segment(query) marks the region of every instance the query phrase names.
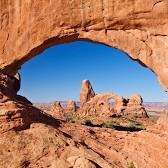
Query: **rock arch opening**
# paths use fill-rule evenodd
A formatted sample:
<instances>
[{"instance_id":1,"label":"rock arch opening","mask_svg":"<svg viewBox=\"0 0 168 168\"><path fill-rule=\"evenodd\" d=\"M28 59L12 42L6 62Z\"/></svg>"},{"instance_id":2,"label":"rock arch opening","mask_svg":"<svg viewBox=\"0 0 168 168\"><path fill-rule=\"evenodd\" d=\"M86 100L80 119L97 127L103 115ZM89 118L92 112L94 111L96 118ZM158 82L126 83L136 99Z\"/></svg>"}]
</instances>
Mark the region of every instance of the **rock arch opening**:
<instances>
[{"instance_id":1,"label":"rock arch opening","mask_svg":"<svg viewBox=\"0 0 168 168\"><path fill-rule=\"evenodd\" d=\"M48 87L47 80L41 80L45 78L45 77L52 81L51 83L51 87L46 90L52 95L52 99L49 100L54 102L54 96L52 93L51 89L56 90L56 86L58 86L57 93L54 91L55 95L61 95L61 86L63 86L65 91L68 93L69 91L74 89L74 87L70 89L65 83L70 81L69 86L73 86L75 84L70 82L75 81L79 86L75 85L78 91L72 99L78 100L79 96L78 96L80 89L80 84L83 79L89 79L95 83L99 83L97 87L100 91L97 92L108 92L115 91L122 95L124 89L129 91L130 86L133 86L132 92L123 95L127 96L134 93L134 92L138 92L138 88L142 92L150 92L151 98L158 95L153 93L155 93L153 88L147 86L153 85L158 89L159 95L164 97L166 100L166 95L162 91L154 76L151 72L129 59L127 55L123 52L117 49L105 46L100 44L80 41L80 42L67 43L65 44L55 46L47 50L39 56L34 59L31 65L31 61L23 67L23 71L22 75L24 83L22 85L26 91L32 93L33 88L35 85L38 91L38 85L42 85L44 89L46 84ZM103 91L101 88L101 82L105 86L105 82L106 82L108 89ZM55 99L65 100L66 99L70 99L72 98L67 96L65 99L62 97L60 98L56 97ZM27 87L26 80L30 80L30 85ZM96 82L94 75L96 75L98 80ZM45 91L41 90L40 96L44 92L45 94ZM137 82L138 78L138 74L141 79ZM148 95L147 101L151 101ZM39 80L34 80L39 76ZM37 82L33 83L32 79ZM58 77L58 81L54 80ZM80 78L78 80L74 78ZM111 81L111 87L109 86ZM145 90L141 89L145 87ZM106 80L109 78L111 80ZM155 99L154 101L159 101ZM97 50L97 52L94 51ZM42 96L45 97L45 95Z\"/></svg>"},{"instance_id":2,"label":"rock arch opening","mask_svg":"<svg viewBox=\"0 0 168 168\"><path fill-rule=\"evenodd\" d=\"M11 165L15 167L32 165L32 167L49 165L58 167L62 163L68 167L78 166L80 162L89 166L96 167L126 167L131 166L136 167L159 167L168 168L168 162L166 156L168 124L168 116L160 120L154 127L142 132L134 134L126 132L122 133L115 131L111 134L110 131L101 131L89 128L87 130L74 126L70 132L69 126L62 131L57 129L60 125L60 119L59 121L37 109L29 102L21 97L17 96L20 78L17 73L20 67L26 62L49 47L54 45L81 40L104 44L113 47L117 48L126 53L132 58L151 70L155 73L163 88L168 92L168 16L168 0L116 0L110 0L106 1L98 0L75 0L71 1L67 0L28 0L24 1L18 0L0 0L0 86L0 133L3 132L2 136L1 147L3 155L3 162L0 163L1 167L7 167ZM142 104L140 96L135 95L132 98L128 105L138 105ZM104 123L103 127L110 127L112 123ZM38 152L32 152L35 148L36 144L39 148ZM45 123L38 125L31 123ZM30 127L30 131L23 131ZM61 107L59 103L54 105ZM16 133L20 130L23 130L21 133ZM38 163L34 162L37 157ZM13 157L9 158L10 153ZM28 156L25 158L25 152ZM76 162L73 161L77 158Z\"/></svg>"}]
</instances>

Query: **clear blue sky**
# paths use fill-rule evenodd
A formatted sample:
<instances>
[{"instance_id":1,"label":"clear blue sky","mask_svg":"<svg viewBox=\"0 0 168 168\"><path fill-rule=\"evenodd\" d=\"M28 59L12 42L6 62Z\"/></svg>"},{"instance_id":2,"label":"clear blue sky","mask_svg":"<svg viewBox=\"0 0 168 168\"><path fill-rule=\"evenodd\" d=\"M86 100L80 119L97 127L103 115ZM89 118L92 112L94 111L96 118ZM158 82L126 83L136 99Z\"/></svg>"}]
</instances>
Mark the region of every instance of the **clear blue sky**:
<instances>
[{"instance_id":1,"label":"clear blue sky","mask_svg":"<svg viewBox=\"0 0 168 168\"><path fill-rule=\"evenodd\" d=\"M81 85L82 79L89 79L96 93L105 93L110 92L128 97L134 93L138 93L141 94L145 101L157 102L162 101L168 101L168 96L161 87L154 74L148 69L143 67L138 63L132 60L124 53L116 49L99 44L84 42L76 42L55 46L50 48L46 50L42 53L29 61L23 65L20 71L22 79L22 86L20 92L20 94L25 96L34 102L51 102L57 100L67 100L71 99L75 100L79 100L79 96Z\"/></svg>"}]
</instances>

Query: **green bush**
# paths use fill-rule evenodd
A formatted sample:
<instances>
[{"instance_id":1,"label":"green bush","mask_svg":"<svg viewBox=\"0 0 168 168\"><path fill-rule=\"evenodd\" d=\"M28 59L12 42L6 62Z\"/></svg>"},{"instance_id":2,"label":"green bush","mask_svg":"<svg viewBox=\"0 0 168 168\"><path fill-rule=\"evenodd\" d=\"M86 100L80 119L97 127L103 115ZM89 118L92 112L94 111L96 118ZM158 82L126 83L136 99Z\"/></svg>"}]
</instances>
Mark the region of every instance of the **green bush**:
<instances>
[{"instance_id":1,"label":"green bush","mask_svg":"<svg viewBox=\"0 0 168 168\"><path fill-rule=\"evenodd\" d=\"M82 120L87 116L84 115L82 115L78 117L81 121Z\"/></svg>"},{"instance_id":2,"label":"green bush","mask_svg":"<svg viewBox=\"0 0 168 168\"><path fill-rule=\"evenodd\" d=\"M107 121L102 124L102 128L114 128L114 123L110 121Z\"/></svg>"},{"instance_id":3,"label":"green bush","mask_svg":"<svg viewBox=\"0 0 168 168\"><path fill-rule=\"evenodd\" d=\"M99 116L95 114L89 116L94 119Z\"/></svg>"},{"instance_id":4,"label":"green bush","mask_svg":"<svg viewBox=\"0 0 168 168\"><path fill-rule=\"evenodd\" d=\"M72 113L64 113L64 120L67 122L75 122L74 119L74 117Z\"/></svg>"},{"instance_id":5,"label":"green bush","mask_svg":"<svg viewBox=\"0 0 168 168\"><path fill-rule=\"evenodd\" d=\"M136 168L133 162L131 162L128 164L128 168Z\"/></svg>"},{"instance_id":6,"label":"green bush","mask_svg":"<svg viewBox=\"0 0 168 168\"><path fill-rule=\"evenodd\" d=\"M86 120L85 122L84 120L84 125L89 126L93 126L92 122L90 120Z\"/></svg>"},{"instance_id":7,"label":"green bush","mask_svg":"<svg viewBox=\"0 0 168 168\"><path fill-rule=\"evenodd\" d=\"M135 128L145 130L145 128L141 123L135 122L130 122L129 125L130 128L134 128L137 129Z\"/></svg>"}]
</instances>

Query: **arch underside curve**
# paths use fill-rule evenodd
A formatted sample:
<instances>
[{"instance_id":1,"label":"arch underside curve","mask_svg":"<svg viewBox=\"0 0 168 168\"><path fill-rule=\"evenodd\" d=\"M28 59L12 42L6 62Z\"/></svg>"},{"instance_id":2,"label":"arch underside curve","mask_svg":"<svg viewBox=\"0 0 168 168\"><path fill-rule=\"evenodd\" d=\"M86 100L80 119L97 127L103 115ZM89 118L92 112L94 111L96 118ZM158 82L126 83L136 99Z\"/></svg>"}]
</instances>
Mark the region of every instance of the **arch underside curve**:
<instances>
[{"instance_id":1,"label":"arch underside curve","mask_svg":"<svg viewBox=\"0 0 168 168\"><path fill-rule=\"evenodd\" d=\"M128 54L130 58L137 61L142 65L153 71L157 76L161 84L165 90L168 90L168 36L168 28L167 30L168 22L168 1L154 1L148 0L140 1L134 0L124 1L120 0L116 1L103 1L99 0L94 3L94 0L83 1L75 0L71 2L67 0L38 1L10 1L0 1L1 16L0 35L0 67L5 74L13 75L24 63L51 46L69 42L81 40L104 44L118 49Z\"/></svg>"}]
</instances>

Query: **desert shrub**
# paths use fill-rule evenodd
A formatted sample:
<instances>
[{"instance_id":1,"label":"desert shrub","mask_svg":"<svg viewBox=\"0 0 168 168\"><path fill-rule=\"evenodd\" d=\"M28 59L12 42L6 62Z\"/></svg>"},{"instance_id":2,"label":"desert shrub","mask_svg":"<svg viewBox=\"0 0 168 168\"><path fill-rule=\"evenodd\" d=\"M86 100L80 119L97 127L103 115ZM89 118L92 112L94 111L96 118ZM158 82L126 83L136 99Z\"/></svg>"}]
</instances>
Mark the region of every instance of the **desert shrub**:
<instances>
[{"instance_id":1,"label":"desert shrub","mask_svg":"<svg viewBox=\"0 0 168 168\"><path fill-rule=\"evenodd\" d=\"M67 122L75 122L74 119L74 117L72 113L64 113L64 120Z\"/></svg>"},{"instance_id":2,"label":"desert shrub","mask_svg":"<svg viewBox=\"0 0 168 168\"><path fill-rule=\"evenodd\" d=\"M78 118L82 120L87 116L84 115L80 115Z\"/></svg>"},{"instance_id":3,"label":"desert shrub","mask_svg":"<svg viewBox=\"0 0 168 168\"><path fill-rule=\"evenodd\" d=\"M85 122L84 120L84 125L89 126L93 126L92 122L90 120L86 120Z\"/></svg>"},{"instance_id":4,"label":"desert shrub","mask_svg":"<svg viewBox=\"0 0 168 168\"><path fill-rule=\"evenodd\" d=\"M102 124L102 128L114 128L114 123L110 121L107 121Z\"/></svg>"},{"instance_id":5,"label":"desert shrub","mask_svg":"<svg viewBox=\"0 0 168 168\"><path fill-rule=\"evenodd\" d=\"M133 122L130 122L128 127L131 128L139 129L144 130L145 130L145 128L142 124L135 121L131 121Z\"/></svg>"},{"instance_id":6,"label":"desert shrub","mask_svg":"<svg viewBox=\"0 0 168 168\"><path fill-rule=\"evenodd\" d=\"M94 119L99 116L96 114L94 114L89 116L93 119Z\"/></svg>"},{"instance_id":7,"label":"desert shrub","mask_svg":"<svg viewBox=\"0 0 168 168\"><path fill-rule=\"evenodd\" d=\"M131 163L128 163L128 168L136 168L133 162L129 162Z\"/></svg>"}]
</instances>

